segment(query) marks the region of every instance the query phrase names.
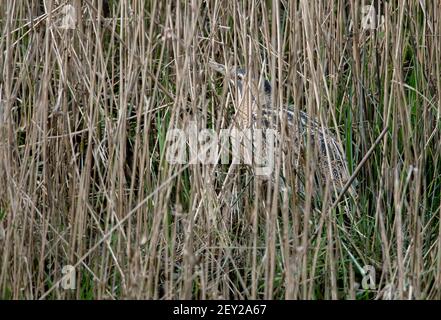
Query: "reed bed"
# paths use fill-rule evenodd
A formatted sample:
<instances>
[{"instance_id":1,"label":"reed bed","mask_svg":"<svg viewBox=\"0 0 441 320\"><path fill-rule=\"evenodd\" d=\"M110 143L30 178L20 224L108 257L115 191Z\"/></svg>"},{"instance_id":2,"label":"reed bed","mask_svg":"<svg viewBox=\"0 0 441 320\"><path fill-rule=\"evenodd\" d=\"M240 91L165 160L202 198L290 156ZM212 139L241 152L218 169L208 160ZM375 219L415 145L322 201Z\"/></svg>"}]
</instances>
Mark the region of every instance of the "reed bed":
<instances>
[{"instance_id":1,"label":"reed bed","mask_svg":"<svg viewBox=\"0 0 441 320\"><path fill-rule=\"evenodd\" d=\"M286 1L217 1L32 0L0 1L0 299L441 299L440 153L441 79L441 4L437 1ZM186 129L192 124L218 132L234 125L235 96L226 79L208 67L209 61L243 67L265 76L273 84L276 106L292 104L330 129L344 146L350 172L357 178L356 195L337 202L326 180L317 189L314 144L308 147L305 165L305 190L298 193L296 171L279 157L274 169L284 178L286 188L258 178L250 166L229 164L173 163L167 160L167 133L174 128ZM75 281L66 284L66 266L71 266Z\"/></svg>"}]
</instances>

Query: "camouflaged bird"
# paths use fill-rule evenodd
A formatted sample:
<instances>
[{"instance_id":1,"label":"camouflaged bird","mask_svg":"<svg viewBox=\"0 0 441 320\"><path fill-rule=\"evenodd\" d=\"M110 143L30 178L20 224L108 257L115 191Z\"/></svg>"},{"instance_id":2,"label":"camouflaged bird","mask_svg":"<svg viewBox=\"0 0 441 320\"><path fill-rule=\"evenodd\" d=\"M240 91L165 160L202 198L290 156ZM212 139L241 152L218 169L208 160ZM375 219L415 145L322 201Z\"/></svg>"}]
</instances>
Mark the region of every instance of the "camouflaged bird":
<instances>
[{"instance_id":1,"label":"camouflaged bird","mask_svg":"<svg viewBox=\"0 0 441 320\"><path fill-rule=\"evenodd\" d=\"M292 107L284 107L278 108L271 100L272 89L268 80L264 79L257 81L248 77L246 70L241 68L228 68L215 62L210 62L209 65L215 70L223 74L237 90L238 98L236 106L237 126L242 129L253 127L258 127L257 123L261 120L261 125L265 128L272 128L280 133L282 128L281 124L285 123L285 142L282 147L282 153L286 156L290 151L297 172L303 177L306 157L306 144L308 131L317 151L317 175L323 184L328 180L338 193L343 187L350 179L350 174L342 146L330 130L321 126L316 120L309 117L307 113ZM353 185L347 190L355 196Z\"/></svg>"}]
</instances>

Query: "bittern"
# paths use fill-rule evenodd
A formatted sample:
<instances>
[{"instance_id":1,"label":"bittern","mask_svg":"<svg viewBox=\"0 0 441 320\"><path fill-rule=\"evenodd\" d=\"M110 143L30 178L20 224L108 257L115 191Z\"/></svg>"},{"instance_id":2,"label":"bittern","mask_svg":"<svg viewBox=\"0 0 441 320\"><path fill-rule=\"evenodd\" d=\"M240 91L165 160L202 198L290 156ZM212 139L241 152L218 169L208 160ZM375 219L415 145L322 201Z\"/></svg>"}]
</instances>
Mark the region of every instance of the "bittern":
<instances>
[{"instance_id":1,"label":"bittern","mask_svg":"<svg viewBox=\"0 0 441 320\"><path fill-rule=\"evenodd\" d=\"M306 146L308 133L312 143L317 151L316 161L317 165L316 176L324 183L329 180L331 187L339 193L351 177L345 155L341 144L328 128L322 126L316 119L312 119L308 114L292 106L277 106L272 100L272 88L269 81L260 77L259 81L249 76L245 69L235 67L229 68L215 62L210 62L209 65L229 79L230 84L237 89L238 95L236 113L238 126L243 129L255 127L257 122L261 123L263 127L270 127L281 133L282 123L286 124L285 129L286 133L282 150L284 154L291 153L297 173L303 176L307 149ZM350 186L349 191L352 195L355 195L353 186Z\"/></svg>"}]
</instances>

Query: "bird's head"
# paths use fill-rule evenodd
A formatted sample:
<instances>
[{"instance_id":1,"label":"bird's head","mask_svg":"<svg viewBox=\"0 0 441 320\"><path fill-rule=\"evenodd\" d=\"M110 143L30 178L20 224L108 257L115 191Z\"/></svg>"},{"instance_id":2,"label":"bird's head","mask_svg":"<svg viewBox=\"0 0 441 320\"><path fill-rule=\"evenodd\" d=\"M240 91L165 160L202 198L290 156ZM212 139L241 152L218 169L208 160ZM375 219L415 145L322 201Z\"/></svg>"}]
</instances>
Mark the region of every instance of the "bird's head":
<instances>
[{"instance_id":1,"label":"bird's head","mask_svg":"<svg viewBox=\"0 0 441 320\"><path fill-rule=\"evenodd\" d=\"M250 76L246 69L235 67L228 68L221 64L214 62L210 62L209 66L226 77L233 88L237 88L237 90L239 101L245 100L250 96L253 106L253 107L260 106L269 106L271 103L271 92L272 90L269 81L260 77L257 79Z\"/></svg>"}]
</instances>

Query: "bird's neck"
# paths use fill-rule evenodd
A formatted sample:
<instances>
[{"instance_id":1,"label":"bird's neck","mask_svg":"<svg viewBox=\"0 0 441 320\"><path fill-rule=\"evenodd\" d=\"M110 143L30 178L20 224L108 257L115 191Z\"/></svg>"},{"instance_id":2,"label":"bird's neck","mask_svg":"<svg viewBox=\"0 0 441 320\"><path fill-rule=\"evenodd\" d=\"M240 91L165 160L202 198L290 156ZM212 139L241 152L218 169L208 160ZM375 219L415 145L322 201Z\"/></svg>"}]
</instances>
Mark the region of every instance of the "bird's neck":
<instances>
[{"instance_id":1,"label":"bird's neck","mask_svg":"<svg viewBox=\"0 0 441 320\"><path fill-rule=\"evenodd\" d=\"M239 102L237 113L238 122L240 127L245 129L250 127L252 124L253 114L255 114L257 110L257 107L255 102L251 94L247 94L243 96L242 96Z\"/></svg>"}]
</instances>

